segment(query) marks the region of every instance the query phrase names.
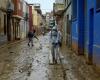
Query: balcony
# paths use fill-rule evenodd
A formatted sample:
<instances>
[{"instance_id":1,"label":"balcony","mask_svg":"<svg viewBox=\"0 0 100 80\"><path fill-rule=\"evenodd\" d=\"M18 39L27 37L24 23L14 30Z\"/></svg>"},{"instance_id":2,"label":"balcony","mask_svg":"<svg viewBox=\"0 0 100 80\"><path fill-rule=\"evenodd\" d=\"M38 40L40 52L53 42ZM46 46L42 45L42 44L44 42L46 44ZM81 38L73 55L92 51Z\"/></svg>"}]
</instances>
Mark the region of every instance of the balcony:
<instances>
[{"instance_id":1,"label":"balcony","mask_svg":"<svg viewBox=\"0 0 100 80\"><path fill-rule=\"evenodd\" d=\"M62 3L54 3L53 7L54 11L54 14L59 15L63 12L64 8L64 4Z\"/></svg>"}]
</instances>

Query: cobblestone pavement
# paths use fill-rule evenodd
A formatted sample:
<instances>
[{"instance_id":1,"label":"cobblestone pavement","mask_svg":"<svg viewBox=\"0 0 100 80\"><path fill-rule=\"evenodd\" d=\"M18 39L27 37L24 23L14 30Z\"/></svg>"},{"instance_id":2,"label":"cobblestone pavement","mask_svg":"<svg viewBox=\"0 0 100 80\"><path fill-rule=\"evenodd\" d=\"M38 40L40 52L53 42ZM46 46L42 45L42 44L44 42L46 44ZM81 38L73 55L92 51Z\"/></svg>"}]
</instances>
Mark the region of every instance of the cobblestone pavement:
<instances>
[{"instance_id":1,"label":"cobblestone pavement","mask_svg":"<svg viewBox=\"0 0 100 80\"><path fill-rule=\"evenodd\" d=\"M49 63L50 59L49 61L50 50L48 38L47 36L41 36L40 38L39 36L39 41L35 40L34 41L34 47L31 47L27 46L27 40L25 41L14 44L8 46L8 45L2 48L0 48L0 80L64 80L63 77L63 72L62 67L59 63L59 65L50 65Z\"/></svg>"},{"instance_id":2,"label":"cobblestone pavement","mask_svg":"<svg viewBox=\"0 0 100 80\"><path fill-rule=\"evenodd\" d=\"M65 46L63 46L61 50L62 50L62 62L64 67L64 71L66 74L66 80L100 80L100 74L95 71L97 70L95 70L93 65L90 65L86 64L86 59L85 61L86 58L85 57L81 55L82 56L79 56L74 53Z\"/></svg>"},{"instance_id":3,"label":"cobblestone pavement","mask_svg":"<svg viewBox=\"0 0 100 80\"><path fill-rule=\"evenodd\" d=\"M50 64L51 57L50 54L50 49L51 51L49 44L48 36L40 36L39 38L39 42L38 40L34 40L34 46L32 47L27 46L27 41L28 40L24 41L9 45L7 45L4 47L0 48L0 80L100 80L100 75L98 75L92 67L92 66L85 64L84 58L74 55L71 51L64 47L62 47L61 52L63 54L60 54L61 62L58 63L60 64L54 64L56 65Z\"/></svg>"}]
</instances>

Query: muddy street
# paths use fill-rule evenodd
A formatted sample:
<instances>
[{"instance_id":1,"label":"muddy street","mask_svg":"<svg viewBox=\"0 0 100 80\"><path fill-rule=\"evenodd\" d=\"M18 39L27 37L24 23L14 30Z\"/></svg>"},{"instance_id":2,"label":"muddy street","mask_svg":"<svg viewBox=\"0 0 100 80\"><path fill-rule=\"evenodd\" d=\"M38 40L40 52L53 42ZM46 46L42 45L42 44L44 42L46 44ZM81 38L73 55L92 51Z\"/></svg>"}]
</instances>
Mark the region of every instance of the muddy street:
<instances>
[{"instance_id":1,"label":"muddy street","mask_svg":"<svg viewBox=\"0 0 100 80\"><path fill-rule=\"evenodd\" d=\"M34 40L34 45L33 47L29 47L27 44L27 40L16 43L9 45L5 45L5 47L0 48L0 80L100 80L100 78L99 74L96 74L95 70L93 70L92 66L86 65L83 59L83 57L75 56L70 50L66 49L65 49L64 45L61 49L60 58L61 59L58 64L52 64L52 58L50 52L51 49L50 48L49 39L47 35L45 36L41 36L39 37L39 41L35 39Z\"/></svg>"},{"instance_id":2,"label":"muddy street","mask_svg":"<svg viewBox=\"0 0 100 80\"><path fill-rule=\"evenodd\" d=\"M6 45L5 47L1 48L0 53L1 53L0 58L0 80L64 80L63 78L63 74L62 67L59 62L59 65L53 65L49 64L50 62L50 49L49 45L48 36L41 36L40 38L39 36L39 41L35 40L34 41L34 47L31 47L27 46L27 40L22 42L20 42L16 44L10 45Z\"/></svg>"},{"instance_id":3,"label":"muddy street","mask_svg":"<svg viewBox=\"0 0 100 80\"><path fill-rule=\"evenodd\" d=\"M0 80L100 80L100 30L100 0L0 0Z\"/></svg>"}]
</instances>

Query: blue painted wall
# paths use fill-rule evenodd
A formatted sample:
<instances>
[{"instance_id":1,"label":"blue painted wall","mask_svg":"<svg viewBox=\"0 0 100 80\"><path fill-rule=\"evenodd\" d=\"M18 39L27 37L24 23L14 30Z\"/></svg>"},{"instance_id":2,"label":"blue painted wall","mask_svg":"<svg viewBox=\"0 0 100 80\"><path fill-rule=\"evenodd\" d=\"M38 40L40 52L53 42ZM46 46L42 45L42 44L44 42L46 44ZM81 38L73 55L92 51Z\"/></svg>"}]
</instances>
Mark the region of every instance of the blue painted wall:
<instances>
[{"instance_id":1,"label":"blue painted wall","mask_svg":"<svg viewBox=\"0 0 100 80\"><path fill-rule=\"evenodd\" d=\"M72 20L72 40L73 42L77 42L78 46L84 47L86 49L88 57L89 56L93 55L91 56L93 56L93 63L98 66L100 66L100 12L96 12L96 0L86 0L86 4L85 2L86 8L86 12L84 9L84 5L83 7L84 0L77 0L77 5L78 3L77 8L77 18L76 20ZM90 33L92 29L91 28L90 23L91 25L90 20L90 11L92 8L94 16L93 19L93 23L94 21L93 26L93 36L90 37L91 34ZM93 43L93 46L90 46L91 43ZM93 39L93 40L90 39L94 38ZM93 49L93 51L92 50L91 49ZM89 50L90 50L91 50L90 52ZM93 52L91 53L91 51Z\"/></svg>"},{"instance_id":2,"label":"blue painted wall","mask_svg":"<svg viewBox=\"0 0 100 80\"><path fill-rule=\"evenodd\" d=\"M99 65L100 67L100 38L99 33L100 35L100 12L97 13L96 10L96 0L87 0L87 5L86 3L87 7L87 13L85 21L85 46L87 47L85 47L88 54L86 55L90 55L89 52L89 39L92 39L88 37L91 36L89 34L90 30L89 29L89 24L90 10L93 9L94 9L94 23L93 28L94 26L93 31L93 63L98 66Z\"/></svg>"},{"instance_id":3,"label":"blue painted wall","mask_svg":"<svg viewBox=\"0 0 100 80\"><path fill-rule=\"evenodd\" d=\"M73 42L77 42L78 44L78 26L77 21L78 20L72 22L72 38Z\"/></svg>"},{"instance_id":4,"label":"blue painted wall","mask_svg":"<svg viewBox=\"0 0 100 80\"><path fill-rule=\"evenodd\" d=\"M94 4L95 2L94 7L94 11L95 9L94 14L95 12L94 19L94 40L93 51L94 55L93 53L94 59L94 63L98 66L100 67L100 12L96 12L96 0L94 0Z\"/></svg>"},{"instance_id":5,"label":"blue painted wall","mask_svg":"<svg viewBox=\"0 0 100 80\"><path fill-rule=\"evenodd\" d=\"M79 36L78 42L79 46L78 45L79 49L80 50L81 49L82 50L83 49L84 51L84 17L85 19L84 14L84 3L83 5L84 1L85 0L78 0L78 22L79 32L78 36ZM79 54L83 54L85 52L82 51L79 51Z\"/></svg>"},{"instance_id":6,"label":"blue painted wall","mask_svg":"<svg viewBox=\"0 0 100 80\"><path fill-rule=\"evenodd\" d=\"M84 48L84 4L80 4L84 2L84 0L77 0L77 19L75 20L71 20L73 21L72 24L72 36L73 42L77 42L78 48L79 50ZM79 51L79 53L82 53L82 51Z\"/></svg>"},{"instance_id":7,"label":"blue painted wall","mask_svg":"<svg viewBox=\"0 0 100 80\"><path fill-rule=\"evenodd\" d=\"M73 13L72 14L76 15L74 16L75 18L72 19L72 29L71 27L72 31L72 41L73 43L77 43L78 45L78 18L77 18L78 13L76 13L77 11L76 7L77 9L77 0L72 0L72 8L73 12L72 10ZM74 5L74 6L73 7L73 5ZM75 16L76 16L76 17L75 17Z\"/></svg>"},{"instance_id":8,"label":"blue painted wall","mask_svg":"<svg viewBox=\"0 0 100 80\"><path fill-rule=\"evenodd\" d=\"M84 37L85 35L84 40L84 46L85 50L84 48L86 54L88 51L88 39L89 41L88 36L89 36L88 33L89 29L87 25L89 23L87 22L88 20L87 16L88 18L87 9L88 11L87 0L85 0L85 5L84 3L85 9L84 7L85 11L84 14L85 12L84 16L85 20L84 18Z\"/></svg>"}]
</instances>

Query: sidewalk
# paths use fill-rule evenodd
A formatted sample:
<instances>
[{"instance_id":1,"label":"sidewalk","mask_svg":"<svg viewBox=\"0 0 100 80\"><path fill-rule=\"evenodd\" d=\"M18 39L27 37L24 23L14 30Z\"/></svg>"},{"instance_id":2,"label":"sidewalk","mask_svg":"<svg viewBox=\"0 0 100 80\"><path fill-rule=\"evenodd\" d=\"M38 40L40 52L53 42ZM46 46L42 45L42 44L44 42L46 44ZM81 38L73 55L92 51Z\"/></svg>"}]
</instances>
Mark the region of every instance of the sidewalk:
<instances>
[{"instance_id":1,"label":"sidewalk","mask_svg":"<svg viewBox=\"0 0 100 80\"><path fill-rule=\"evenodd\" d=\"M62 61L65 73L66 73L66 76L67 80L100 80L100 74L97 73L94 69L92 65L87 65L85 60L84 56L78 56L70 50L64 45L61 49L62 55L63 56Z\"/></svg>"},{"instance_id":2,"label":"sidewalk","mask_svg":"<svg viewBox=\"0 0 100 80\"><path fill-rule=\"evenodd\" d=\"M21 41L25 41L25 39L20 39L22 40L18 40L5 42L1 44L0 43L0 48L4 48L6 46L12 45L18 43L23 42Z\"/></svg>"}]
</instances>

